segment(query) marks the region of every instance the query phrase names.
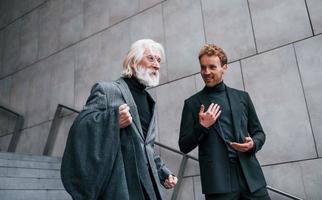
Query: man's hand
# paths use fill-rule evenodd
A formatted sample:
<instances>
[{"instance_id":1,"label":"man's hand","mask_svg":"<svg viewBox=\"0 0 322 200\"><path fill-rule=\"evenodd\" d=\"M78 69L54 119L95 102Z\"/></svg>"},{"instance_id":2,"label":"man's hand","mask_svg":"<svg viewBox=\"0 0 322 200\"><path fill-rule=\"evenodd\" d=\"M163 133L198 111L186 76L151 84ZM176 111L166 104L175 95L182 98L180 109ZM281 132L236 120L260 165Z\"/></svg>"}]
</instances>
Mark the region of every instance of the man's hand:
<instances>
[{"instance_id":1,"label":"man's hand","mask_svg":"<svg viewBox=\"0 0 322 200\"><path fill-rule=\"evenodd\" d=\"M123 104L119 106L119 124L120 128L124 128L128 126L132 123L132 117L129 111L130 108L129 107L127 104Z\"/></svg>"},{"instance_id":2,"label":"man's hand","mask_svg":"<svg viewBox=\"0 0 322 200\"><path fill-rule=\"evenodd\" d=\"M251 137L245 137L245 141L244 143L240 143L232 142L230 144L231 147L237 151L244 152L246 152L250 150L254 147L254 143Z\"/></svg>"},{"instance_id":3,"label":"man's hand","mask_svg":"<svg viewBox=\"0 0 322 200\"><path fill-rule=\"evenodd\" d=\"M174 188L174 187L177 183L178 180L176 176L170 175L169 176L166 180L165 179L164 186L166 189L170 189Z\"/></svg>"},{"instance_id":4,"label":"man's hand","mask_svg":"<svg viewBox=\"0 0 322 200\"><path fill-rule=\"evenodd\" d=\"M205 112L204 113L205 109L204 105L201 105L199 113L199 122L203 127L208 128L212 125L213 125L220 115L221 113L220 106L216 104L212 103L211 103L207 111Z\"/></svg>"}]
</instances>

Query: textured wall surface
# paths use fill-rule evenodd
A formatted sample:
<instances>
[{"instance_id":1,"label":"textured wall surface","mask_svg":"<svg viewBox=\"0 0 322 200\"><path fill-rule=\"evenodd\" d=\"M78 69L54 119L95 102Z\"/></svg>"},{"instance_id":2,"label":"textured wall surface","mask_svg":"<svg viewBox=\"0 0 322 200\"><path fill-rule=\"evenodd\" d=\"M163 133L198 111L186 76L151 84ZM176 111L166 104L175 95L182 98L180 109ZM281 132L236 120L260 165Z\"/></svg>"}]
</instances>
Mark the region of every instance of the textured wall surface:
<instances>
[{"instance_id":1,"label":"textured wall surface","mask_svg":"<svg viewBox=\"0 0 322 200\"><path fill-rule=\"evenodd\" d=\"M261 163L269 185L305 199L321 199L322 176L321 172L322 162L322 92L322 0L262 0L106 0L1 0L0 5L0 104L24 116L25 122L16 152L31 154L42 154L57 105L62 104L80 110L88 97L91 86L98 81L109 81L117 79L120 75L122 61L131 43L140 38L151 38L165 45L167 60L161 67L161 85L149 90L157 102L159 141L178 150L178 139L183 101L191 95L203 88L204 84L199 74L198 52L203 43L217 43L227 52L229 61L229 70L225 78L225 84L249 92L267 136L266 144L257 155ZM201 191L198 162L189 160L178 199L204 199ZM6 151L11 140L15 118L0 109L0 151ZM57 141L53 150L53 155L62 156L68 131L75 115L66 115L59 127ZM181 156L160 148L160 154L175 174L179 169ZM285 198L271 192L273 199ZM165 192L169 200L172 194L171 190ZM196 149L189 154L198 156Z\"/></svg>"}]
</instances>

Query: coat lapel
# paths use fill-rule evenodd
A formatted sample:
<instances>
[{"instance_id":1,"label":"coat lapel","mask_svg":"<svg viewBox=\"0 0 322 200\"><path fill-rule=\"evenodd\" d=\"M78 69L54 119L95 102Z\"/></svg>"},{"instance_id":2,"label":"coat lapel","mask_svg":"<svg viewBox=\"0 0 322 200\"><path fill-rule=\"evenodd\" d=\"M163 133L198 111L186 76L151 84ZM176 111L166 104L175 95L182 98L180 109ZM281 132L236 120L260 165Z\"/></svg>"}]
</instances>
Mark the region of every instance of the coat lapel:
<instances>
[{"instance_id":1,"label":"coat lapel","mask_svg":"<svg viewBox=\"0 0 322 200\"><path fill-rule=\"evenodd\" d=\"M237 142L242 143L244 142L244 139L240 133L241 128L240 126L241 114L240 103L240 99L239 95L230 88L226 86L226 91L228 95L228 99L231 107L232 117Z\"/></svg>"},{"instance_id":2,"label":"coat lapel","mask_svg":"<svg viewBox=\"0 0 322 200\"><path fill-rule=\"evenodd\" d=\"M138 112L137 107L130 91L126 83L123 79L124 78L121 78L116 81L120 89L124 99L126 103L130 108L130 113L132 117L133 121L133 123L131 124L136 132L144 142L144 137L140 121Z\"/></svg>"},{"instance_id":3,"label":"coat lapel","mask_svg":"<svg viewBox=\"0 0 322 200\"><path fill-rule=\"evenodd\" d=\"M149 93L148 95L148 99L149 97L152 103L152 115L149 126L146 137L146 142L148 143L153 139L155 138L155 135L152 134L155 133L156 123L155 124L156 118L155 105L155 101L153 99L150 95Z\"/></svg>"}]
</instances>

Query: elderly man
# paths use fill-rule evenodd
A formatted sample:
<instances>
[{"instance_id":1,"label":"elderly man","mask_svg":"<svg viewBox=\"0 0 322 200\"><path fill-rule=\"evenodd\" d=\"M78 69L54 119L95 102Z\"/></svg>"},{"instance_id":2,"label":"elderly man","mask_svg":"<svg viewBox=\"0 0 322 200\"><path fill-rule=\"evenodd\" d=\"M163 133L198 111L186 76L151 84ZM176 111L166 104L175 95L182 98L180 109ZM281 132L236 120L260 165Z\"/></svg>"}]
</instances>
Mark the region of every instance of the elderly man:
<instances>
[{"instance_id":1,"label":"elderly man","mask_svg":"<svg viewBox=\"0 0 322 200\"><path fill-rule=\"evenodd\" d=\"M255 153L261 149L265 141L265 135L248 93L228 87L223 83L223 78L228 68L226 54L221 48L213 44L208 44L200 49L199 58L201 75L205 83L205 87L199 92L186 100L183 108L180 132L179 145L182 152L187 153L198 146L199 150L199 160L202 190L207 200L229 200L248 199L265 200L270 199L266 187L266 183L260 166L256 158Z\"/></svg>"},{"instance_id":2,"label":"elderly man","mask_svg":"<svg viewBox=\"0 0 322 200\"><path fill-rule=\"evenodd\" d=\"M147 200L162 199L161 185L168 189L173 188L177 182L177 178L166 168L164 163L154 151L154 143L157 132L155 102L144 88L157 85L159 81L159 74L160 64L165 55L162 45L150 39L143 39L133 43L124 61L123 66L122 78L114 82L103 82L95 84L83 110L75 120L70 130L62 162L61 173L64 186L74 199L94 200L120 199Z\"/></svg>"}]
</instances>

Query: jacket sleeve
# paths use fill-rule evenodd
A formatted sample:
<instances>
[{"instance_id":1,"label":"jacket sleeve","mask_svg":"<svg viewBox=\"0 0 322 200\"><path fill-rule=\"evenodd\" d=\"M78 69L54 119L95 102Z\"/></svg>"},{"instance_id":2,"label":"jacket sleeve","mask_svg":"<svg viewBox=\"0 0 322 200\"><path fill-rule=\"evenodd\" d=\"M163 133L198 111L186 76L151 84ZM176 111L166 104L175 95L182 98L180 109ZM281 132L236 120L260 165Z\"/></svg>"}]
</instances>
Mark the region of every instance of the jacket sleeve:
<instances>
[{"instance_id":1,"label":"jacket sleeve","mask_svg":"<svg viewBox=\"0 0 322 200\"><path fill-rule=\"evenodd\" d=\"M180 130L179 143L179 147L182 152L186 154L193 150L204 138L208 133L209 135L209 130L201 125L200 124L194 116L193 112L190 106L186 100L183 108L181 120Z\"/></svg>"},{"instance_id":2,"label":"jacket sleeve","mask_svg":"<svg viewBox=\"0 0 322 200\"><path fill-rule=\"evenodd\" d=\"M161 158L160 156L155 153L154 154L154 161L156 165L159 177L159 178L162 185L167 178L168 178L170 174L172 174L171 172L166 166L164 162Z\"/></svg>"},{"instance_id":3,"label":"jacket sleeve","mask_svg":"<svg viewBox=\"0 0 322 200\"><path fill-rule=\"evenodd\" d=\"M99 84L95 84L91 90L91 94L87 101L85 108L76 118L69 132L65 150L62 160L61 171L61 175L63 184L68 193L72 196L73 199L82 200L96 200L102 191L104 184L108 181L111 174L117 153L120 148L118 120L118 110L109 108L104 90Z\"/></svg>"},{"instance_id":4,"label":"jacket sleeve","mask_svg":"<svg viewBox=\"0 0 322 200\"><path fill-rule=\"evenodd\" d=\"M266 137L261 125L261 124L256 113L254 106L250 97L248 93L247 92L248 111L248 122L247 126L248 132L251 138L252 138L255 145L254 149L250 152L254 152L255 153L261 149L265 141Z\"/></svg>"}]
</instances>

